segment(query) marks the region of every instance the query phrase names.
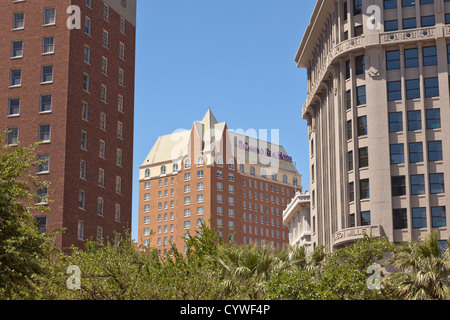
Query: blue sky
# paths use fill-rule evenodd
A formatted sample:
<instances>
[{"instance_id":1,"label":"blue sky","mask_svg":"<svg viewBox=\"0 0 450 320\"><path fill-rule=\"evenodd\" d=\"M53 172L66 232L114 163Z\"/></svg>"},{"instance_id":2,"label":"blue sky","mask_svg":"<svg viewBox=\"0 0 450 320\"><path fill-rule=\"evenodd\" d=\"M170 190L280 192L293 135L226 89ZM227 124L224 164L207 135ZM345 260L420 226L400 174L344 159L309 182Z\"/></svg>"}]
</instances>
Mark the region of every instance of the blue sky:
<instances>
[{"instance_id":1,"label":"blue sky","mask_svg":"<svg viewBox=\"0 0 450 320\"><path fill-rule=\"evenodd\" d=\"M138 0L136 71L135 126L133 191L133 238L137 240L138 196L138 168L143 162L158 136L171 133L177 129L190 129L193 121L201 120L209 107L219 122L226 121L230 129L255 129L280 130L280 143L296 161L298 171L302 174L302 185L304 190L309 190L308 139L306 121L301 119L301 107L306 98L306 70L296 68L294 58L316 1L308 0Z\"/></svg>"}]
</instances>

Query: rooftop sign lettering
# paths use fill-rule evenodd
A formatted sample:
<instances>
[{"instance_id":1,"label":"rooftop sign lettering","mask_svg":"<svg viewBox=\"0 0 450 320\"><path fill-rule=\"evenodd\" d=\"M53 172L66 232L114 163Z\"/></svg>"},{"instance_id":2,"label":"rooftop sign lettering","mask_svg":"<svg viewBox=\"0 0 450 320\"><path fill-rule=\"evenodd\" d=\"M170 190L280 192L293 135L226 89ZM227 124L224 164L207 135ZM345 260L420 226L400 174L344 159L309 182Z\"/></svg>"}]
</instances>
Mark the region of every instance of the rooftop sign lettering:
<instances>
[{"instance_id":1,"label":"rooftop sign lettering","mask_svg":"<svg viewBox=\"0 0 450 320\"><path fill-rule=\"evenodd\" d=\"M275 158L292 163L293 161L292 157L286 155L281 152L274 152L272 151L268 148L261 148L254 146L251 145L247 142L241 141L241 139L238 143L239 150L240 149L242 149L246 151L256 153L261 155L265 155L269 157Z\"/></svg>"}]
</instances>

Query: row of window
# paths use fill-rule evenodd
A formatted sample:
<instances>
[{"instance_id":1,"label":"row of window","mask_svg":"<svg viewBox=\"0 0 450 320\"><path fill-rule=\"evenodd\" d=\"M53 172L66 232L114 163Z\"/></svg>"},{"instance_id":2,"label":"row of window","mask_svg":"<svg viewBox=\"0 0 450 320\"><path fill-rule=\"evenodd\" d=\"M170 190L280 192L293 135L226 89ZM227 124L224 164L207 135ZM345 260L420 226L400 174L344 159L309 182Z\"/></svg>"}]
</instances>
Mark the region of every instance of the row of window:
<instances>
[{"instance_id":1,"label":"row of window","mask_svg":"<svg viewBox=\"0 0 450 320\"><path fill-rule=\"evenodd\" d=\"M412 17L410 18L406 18L402 19L402 29L406 30L410 29L414 29L418 27L417 25L417 21L416 17ZM436 22L435 23L435 18L434 14L429 16L421 16L420 19L420 27L424 28L427 27L435 26ZM399 25L398 20L387 20L385 21L384 22L384 31L388 32L392 31L396 31L399 30ZM450 15L445 15L447 25L450 21Z\"/></svg>"},{"instance_id":2,"label":"row of window","mask_svg":"<svg viewBox=\"0 0 450 320\"><path fill-rule=\"evenodd\" d=\"M55 25L56 23L56 8L44 8L43 19L43 26ZM20 30L25 28L25 13L23 12L14 12L12 18L12 29L15 30Z\"/></svg>"},{"instance_id":3,"label":"row of window","mask_svg":"<svg viewBox=\"0 0 450 320\"><path fill-rule=\"evenodd\" d=\"M56 8L44 8L43 19L43 26L56 25ZM25 12L18 12L13 14L13 30L23 29L25 26ZM103 19L109 22L110 14L110 6L103 2ZM120 32L125 34L125 28L126 24L125 20L122 16L120 19ZM85 5L92 9L92 0L85 0ZM121 4L123 8L126 8L126 0L121 0ZM25 0L14 0L14 3L25 2Z\"/></svg>"},{"instance_id":4,"label":"row of window","mask_svg":"<svg viewBox=\"0 0 450 320\"><path fill-rule=\"evenodd\" d=\"M286 234L284 231L280 233L280 231L266 228L267 229L260 227L260 232L259 234L262 236L280 239L286 239ZM258 231L258 227L254 227L250 225L248 226L244 224L243 227L243 233L247 233L251 234L258 235ZM264 233L265 230L265 235Z\"/></svg>"},{"instance_id":5,"label":"row of window","mask_svg":"<svg viewBox=\"0 0 450 320\"><path fill-rule=\"evenodd\" d=\"M248 215L244 211L243 216L243 220L247 222L247 216L250 223L253 219L256 224L258 221L258 217L255 213L253 216L251 212ZM196 209L197 216L200 216L204 214L204 207L199 205ZM186 218L191 216L191 208L184 208L184 217ZM231 219L235 217L235 210L232 208L228 208L228 215ZM219 216L223 216L223 207L217 207L217 213ZM274 220L272 217L272 225L275 226L275 221L278 228L280 225L280 220L278 219ZM150 205L144 205L144 213L150 213ZM150 216L144 216L144 224L150 224ZM158 214L157 218L159 223L163 222L162 221L162 214ZM170 220L174 221L174 212L170 212ZM164 213L164 221L168 221L168 213ZM279 208L276 208L276 215L279 216L280 212ZM274 209L275 208L271 207L271 212L274 216ZM260 216L262 225L264 220L263 216ZM269 218L266 217L266 224L269 224ZM260 211L263 212L263 207ZM268 214L268 207L266 212Z\"/></svg>"},{"instance_id":6,"label":"row of window","mask_svg":"<svg viewBox=\"0 0 450 320\"><path fill-rule=\"evenodd\" d=\"M249 222L252 222L253 218L255 223L258 223L258 217L255 213L253 216L250 212L247 216L247 213L243 213L243 220L247 222L247 217ZM198 217L204 214L204 209L203 205L196 208L196 213ZM228 215L231 219L235 217L235 210L232 208L228 208ZM191 216L191 209L187 207L184 211L184 217L186 218ZM275 221L278 228L280 225L280 220L278 219L274 220L272 217L271 221L273 226L275 226ZM150 224L150 216L144 216L144 224ZM218 206L217 213L218 215L223 216L223 208ZM162 214L158 214L157 219L158 217L158 223L162 223ZM169 217L168 213L164 213L164 221L167 222ZM146 205L144 210L147 214L150 210L150 206ZM174 212L170 212L170 220L173 221L174 219ZM265 219L261 215L260 218L261 224L263 224ZM266 224L269 225L269 219L270 218L266 217ZM279 216L279 209L277 208L276 216ZM272 212L273 214L273 209Z\"/></svg>"},{"instance_id":7,"label":"row of window","mask_svg":"<svg viewBox=\"0 0 450 320\"><path fill-rule=\"evenodd\" d=\"M54 70L53 65L45 65L41 66L41 73L40 80L41 84L48 84L53 82L53 78ZM18 68L20 69L14 69L10 70L9 85L10 88L21 87L22 85L22 69Z\"/></svg>"},{"instance_id":8,"label":"row of window","mask_svg":"<svg viewBox=\"0 0 450 320\"><path fill-rule=\"evenodd\" d=\"M434 4L434 0L420 0L420 3L416 0L401 0L401 4L402 8L410 7L414 7L417 3L421 5L423 5ZM353 8L352 14L357 15L362 14L362 0L352 0ZM384 0L383 3L384 10L395 9L397 8L397 0ZM343 6L344 10L344 20L347 19L348 12L349 10L348 3L344 2ZM444 0L446 2L450 0Z\"/></svg>"},{"instance_id":9,"label":"row of window","mask_svg":"<svg viewBox=\"0 0 450 320\"><path fill-rule=\"evenodd\" d=\"M77 238L82 241L86 240L85 235L85 222L80 220L79 220L77 224ZM96 231L96 244L101 245L104 239L103 232L103 228L99 226L97 226ZM120 238L120 233L115 232L114 235L115 241L118 241Z\"/></svg>"},{"instance_id":10,"label":"row of window","mask_svg":"<svg viewBox=\"0 0 450 320\"><path fill-rule=\"evenodd\" d=\"M419 52L418 48L412 48L408 49L404 49L404 68L415 68L419 67ZM423 66L433 66L437 65L437 50L436 46L432 46L428 47L423 47L422 50L423 57L422 60ZM386 66L387 70L396 70L400 69L401 65L400 54L400 50L395 50L391 51L386 51Z\"/></svg>"},{"instance_id":11,"label":"row of window","mask_svg":"<svg viewBox=\"0 0 450 320\"><path fill-rule=\"evenodd\" d=\"M270 187L270 192L280 193L280 186L271 184ZM269 191L269 184L267 183L260 182L259 186L261 190ZM248 186L251 187L258 188L258 182L255 180L249 179ZM286 196L290 196L290 189L283 186L281 187L281 194L284 195L286 191ZM151 181L144 181L144 190L149 190L151 186ZM203 190L203 182L199 182L197 185L197 191ZM217 190L223 190L223 182L217 182ZM169 184L169 179L165 177L164 181L164 185L166 188ZM163 179L159 179L158 184L160 188L163 186ZM190 184L184 187L186 192L191 190ZM174 177L171 177L170 184L174 185L175 180ZM247 180L245 177L243 180L243 185L247 187ZM162 199L162 191L158 191L158 197ZM165 190L164 193L165 198L169 197L168 196L168 190ZM234 186L230 185L229 190L231 193L230 188L234 194ZM171 189L171 197L175 196L174 195L174 189ZM150 198L150 194L146 194L143 198L148 197L148 201ZM247 195L247 191L243 190L244 197L248 196ZM251 198L252 194L249 189L249 197ZM198 177L203 177L203 174L198 174ZM234 181L234 175L229 177ZM190 174L186 177L190 180ZM256 199L256 190L254 193ZM266 195L266 199L268 199L268 195Z\"/></svg>"},{"instance_id":12,"label":"row of window","mask_svg":"<svg viewBox=\"0 0 450 320\"><path fill-rule=\"evenodd\" d=\"M423 207L419 207L415 208L412 208L412 226L414 229L427 228L427 209ZM431 207L431 224L432 228L446 227L446 207ZM399 230L408 228L407 209L393 209L394 229Z\"/></svg>"},{"instance_id":13,"label":"row of window","mask_svg":"<svg viewBox=\"0 0 450 320\"><path fill-rule=\"evenodd\" d=\"M429 190L430 194L438 194L445 193L444 180L444 174L442 173L429 174L429 183L430 185ZM426 192L425 181L425 177L422 173L418 175L411 175L410 178L411 195L424 195ZM393 176L392 179L392 196L401 196L406 195L406 176Z\"/></svg>"},{"instance_id":14,"label":"row of window","mask_svg":"<svg viewBox=\"0 0 450 320\"><path fill-rule=\"evenodd\" d=\"M86 205L86 192L83 190L79 190L78 202L78 206L80 210L86 211L87 210ZM104 216L104 212L105 204L104 199L100 197L98 197L97 202L97 214L100 216ZM116 203L115 206L115 221L120 223L121 219L121 205ZM121 178L117 176L116 181L116 193L119 194L121 193Z\"/></svg>"},{"instance_id":15,"label":"row of window","mask_svg":"<svg viewBox=\"0 0 450 320\"><path fill-rule=\"evenodd\" d=\"M104 216L105 210L105 202L103 198L99 197L98 196L97 203L97 215L102 216ZM121 208L120 204L115 204L115 220L116 222L120 222L121 214Z\"/></svg>"},{"instance_id":16,"label":"row of window","mask_svg":"<svg viewBox=\"0 0 450 320\"><path fill-rule=\"evenodd\" d=\"M38 126L38 142L45 143L51 143L51 124L43 124ZM7 144L13 146L19 144L19 128L15 127L9 127L7 130ZM81 136L81 148L87 151L88 141L88 135L86 131L82 131ZM99 156L105 159L106 155L106 146L104 141L100 139L99 144ZM117 127L117 137L122 140L123 125L119 120ZM117 152L117 154L120 154L120 164L121 162L121 157L122 153ZM119 163L119 161L116 162Z\"/></svg>"},{"instance_id":17,"label":"row of window","mask_svg":"<svg viewBox=\"0 0 450 320\"><path fill-rule=\"evenodd\" d=\"M445 193L444 178L444 173L434 173L429 175L429 188L430 194L440 194ZM424 195L426 192L425 181L425 177L422 173L417 175L410 175L411 191L411 195ZM395 176L391 178L392 180L392 196L406 196L406 176ZM370 197L369 179L361 179L360 182L360 200L371 198ZM354 182L349 182L349 201L351 202L355 201Z\"/></svg>"},{"instance_id":18,"label":"row of window","mask_svg":"<svg viewBox=\"0 0 450 320\"><path fill-rule=\"evenodd\" d=\"M110 20L110 6L105 3L103 3L103 8L102 15L104 20L109 22ZM91 25L90 19L86 16L85 25L85 32L90 35L92 30ZM122 17L120 17L120 23L119 28L121 33L125 35L126 20ZM92 0L86 0L86 5L90 8L92 9ZM126 8L126 0L121 0L121 4L123 8Z\"/></svg>"},{"instance_id":19,"label":"row of window","mask_svg":"<svg viewBox=\"0 0 450 320\"><path fill-rule=\"evenodd\" d=\"M431 26L435 25L435 16L421 16L421 26L424 27ZM362 14L362 0L353 0L353 10L352 12L354 16ZM403 28L405 29L416 28L416 18L411 18L403 19ZM398 24L397 20L391 20L389 21L385 21L385 31L391 31L398 30ZM386 10L393 9L397 8L397 0L384 0L384 9ZM402 7L410 7L415 6L417 1L413 0L402 0ZM347 2L344 2L343 6L344 12L343 17L344 21L348 21L348 16L349 10ZM434 0L421 0L420 5L434 4ZM359 34L355 32L355 36L359 36ZM362 26L360 26L362 30Z\"/></svg>"},{"instance_id":20,"label":"row of window","mask_svg":"<svg viewBox=\"0 0 450 320\"><path fill-rule=\"evenodd\" d=\"M441 129L441 113L439 108L435 109L428 109L425 111L426 115L426 130ZM422 111L420 110L407 111L407 123L408 131L422 130ZM389 132L403 132L403 112L394 112L389 114Z\"/></svg>"},{"instance_id":21,"label":"row of window","mask_svg":"<svg viewBox=\"0 0 450 320\"><path fill-rule=\"evenodd\" d=\"M41 95L39 99L39 113L48 113L52 111L53 105L53 97L50 93L45 95ZM18 116L20 115L21 105L21 98L11 98L9 99L8 100L8 113L7 111L8 116Z\"/></svg>"},{"instance_id":22,"label":"row of window","mask_svg":"<svg viewBox=\"0 0 450 320\"><path fill-rule=\"evenodd\" d=\"M250 244L265 246L279 249L281 248L285 249L286 245L285 243L281 244L272 240L262 239L259 240L256 238L249 237L248 239L244 235L243 240L243 245ZM157 247L163 246L167 246L169 243L173 243L173 236L169 237L171 238L164 237L164 241L161 237L157 239ZM148 239L143 239L143 246L150 246L150 240ZM219 238L223 239L223 232L219 230L217 233ZM228 240L232 242L234 241L234 235L235 234L231 233ZM187 239L191 236L187 233L183 236ZM187 246L184 246L184 253L188 252L187 251ZM161 250L158 250L158 255L161 255ZM173 250L169 249L170 254L172 254ZM167 249L164 249L164 253L167 253Z\"/></svg>"},{"instance_id":23,"label":"row of window","mask_svg":"<svg viewBox=\"0 0 450 320\"><path fill-rule=\"evenodd\" d=\"M411 79L405 81L405 91L407 100L416 99L421 98L420 91L420 79ZM437 77L430 78L424 78L424 84L425 98L431 98L439 96L439 83ZM400 80L396 81L388 81L387 84L388 101L396 101L402 99L402 85ZM361 105L366 104L366 88L364 85L356 88L357 92L357 106ZM346 92L346 105L347 109L351 109L351 92L350 90ZM350 78L350 67L348 64L347 69L347 77Z\"/></svg>"},{"instance_id":24,"label":"row of window","mask_svg":"<svg viewBox=\"0 0 450 320\"><path fill-rule=\"evenodd\" d=\"M262 239L258 240L257 238L253 238L249 237L247 240L247 237L243 237L243 245L250 244L258 245L280 249L286 247L285 243L281 244L278 242L273 241ZM143 240L143 245L145 246L149 246L150 244L150 240L146 239ZM157 246L162 246L162 239L158 237L157 242ZM234 234L230 234L229 239L232 243L234 240ZM218 231L218 237L222 239L224 234L220 231ZM164 238L164 246L168 245L167 239L168 238ZM187 246L184 246L184 253L188 252L187 251ZM171 255L173 251L171 247L171 249L168 249ZM161 256L161 250L157 250L159 256L160 254ZM164 249L164 253L167 254L167 249ZM173 241L172 236L171 238L171 244Z\"/></svg>"},{"instance_id":25,"label":"row of window","mask_svg":"<svg viewBox=\"0 0 450 320\"><path fill-rule=\"evenodd\" d=\"M161 234L174 233L174 224L169 224L171 225L158 226L157 230L157 234L160 235ZM191 227L191 221L188 220L183 223L184 230L189 230ZM144 228L143 231L143 236L150 236L150 228ZM235 229L235 225L234 221L229 221L228 225L230 230L234 230ZM204 224L204 220L200 218L198 219L197 220L197 227L199 228ZM217 227L219 228L223 228L223 223L222 219L217 219ZM277 236L279 239L279 231L277 231ZM185 234L185 238L190 236L187 234ZM258 231L255 231L255 235L257 235ZM173 237L171 237L171 242L173 242ZM244 230L246 230L246 226L245 225ZM250 229L252 228L250 225Z\"/></svg>"},{"instance_id":26,"label":"row of window","mask_svg":"<svg viewBox=\"0 0 450 320\"><path fill-rule=\"evenodd\" d=\"M43 26L48 26L56 24L56 8L52 7L53 8L44 8L43 19ZM12 19L12 30L20 30L25 28L25 12L14 12ZM109 21L110 12L110 8L105 2L103 5L103 16L104 20ZM90 35L92 31L92 24L90 19L87 16L85 19L85 32ZM122 17L120 17L120 23L119 28L121 33L125 35L126 20ZM90 8L92 8L91 0L87 0L86 5ZM14 2L19 2L18 0Z\"/></svg>"},{"instance_id":27,"label":"row of window","mask_svg":"<svg viewBox=\"0 0 450 320\"><path fill-rule=\"evenodd\" d=\"M51 141L51 125L45 124L43 124L38 126L38 137L37 141L43 143L50 143ZM15 127L8 127L7 130L7 144L11 146L13 146L18 145L19 141L19 128Z\"/></svg>"},{"instance_id":28,"label":"row of window","mask_svg":"<svg viewBox=\"0 0 450 320\"><path fill-rule=\"evenodd\" d=\"M91 92L90 74L84 73L83 76L82 87L85 92ZM108 88L105 84L101 84L100 89L100 100L105 103L109 102L108 101ZM124 86L124 70L120 68L119 69L118 84L122 86Z\"/></svg>"},{"instance_id":29,"label":"row of window","mask_svg":"<svg viewBox=\"0 0 450 320\"><path fill-rule=\"evenodd\" d=\"M85 102L82 102L81 118L85 121L89 122L89 104ZM117 110L121 113L125 112L124 111L124 99L122 95L118 95L118 101ZM107 131L106 130L106 113L102 112L100 114L100 129ZM123 126L118 124L117 128L119 129L123 128Z\"/></svg>"},{"instance_id":30,"label":"row of window","mask_svg":"<svg viewBox=\"0 0 450 320\"><path fill-rule=\"evenodd\" d=\"M41 84L49 84L53 83L54 75L54 70L53 65L45 65L41 67ZM22 69L10 69L9 86L11 88L16 88L22 86ZM45 95L41 97L40 112L46 112L51 111L51 95ZM83 90L90 93L90 76L86 72L83 76ZM107 103L108 89L106 85L102 84L101 83L100 98L102 102ZM119 78L118 82L122 87L124 84L124 70L119 68ZM123 112L123 96L119 95L118 98L118 107L119 111ZM20 102L20 98L14 98L9 100L13 105L17 106Z\"/></svg>"},{"instance_id":31,"label":"row of window","mask_svg":"<svg viewBox=\"0 0 450 320\"><path fill-rule=\"evenodd\" d=\"M55 52L55 37L53 36L44 36L42 39L42 52L41 50L42 55L51 54ZM24 41L22 40L15 40L11 42L11 53L10 57L13 58L22 58L24 53Z\"/></svg>"},{"instance_id":32,"label":"row of window","mask_svg":"<svg viewBox=\"0 0 450 320\"><path fill-rule=\"evenodd\" d=\"M427 208L423 207L417 207L411 209L412 213L412 228L415 229L427 228ZM446 218L446 208L442 206L431 207L431 227L434 228L447 227ZM400 230L408 228L408 220L407 209L403 208L399 209L393 209L393 226L394 230ZM365 211L360 213L360 220L362 226L371 225L371 211ZM351 214L349 218L350 219L349 223L350 227L355 227L355 215Z\"/></svg>"},{"instance_id":33,"label":"row of window","mask_svg":"<svg viewBox=\"0 0 450 320\"><path fill-rule=\"evenodd\" d=\"M80 162L80 178L84 180L88 179L87 178L87 165L86 161L82 160ZM104 169L100 168L98 170L98 185L102 187L105 187L105 173ZM116 193L118 194L122 194L122 181L121 177L117 176L116 179Z\"/></svg>"},{"instance_id":34,"label":"row of window","mask_svg":"<svg viewBox=\"0 0 450 320\"><path fill-rule=\"evenodd\" d=\"M185 159L184 166L185 170L191 169L191 163L189 159ZM167 168L164 164L160 168L160 175L167 175ZM197 163L197 167L203 167L204 163L203 157L199 156ZM150 178L151 174L150 170L151 169L147 168L144 174L145 178ZM172 168L172 172L174 173L178 172L178 164L174 163ZM256 176L256 169L252 166L250 169L250 173L252 176ZM261 173L261 178L267 178L266 170L262 168ZM232 161L227 165L230 170L234 170L234 161L230 160ZM282 182L288 184L288 179L287 175L283 175ZM295 176L293 179L293 185L298 186L298 180ZM272 181L277 181L277 174L276 173L272 174ZM245 174L244 166L242 163L240 166L240 172ZM218 171L218 178L223 178L223 174L222 171ZM229 181L234 181L234 174L229 174L232 180ZM190 177L190 173L185 173L185 182L187 176ZM223 164L220 164L219 167L223 167Z\"/></svg>"},{"instance_id":35,"label":"row of window","mask_svg":"<svg viewBox=\"0 0 450 320\"><path fill-rule=\"evenodd\" d=\"M420 79L405 80L405 84L406 100L417 99L421 97L420 92ZM424 84L425 98L439 97L439 83L437 77L433 77L424 79ZM387 83L388 101L396 101L402 99L402 88L401 81L391 81Z\"/></svg>"},{"instance_id":36,"label":"row of window","mask_svg":"<svg viewBox=\"0 0 450 320\"><path fill-rule=\"evenodd\" d=\"M428 161L430 162L443 161L442 141L428 141ZM409 159L410 163L419 163L424 162L423 147L423 142L414 142L409 144ZM391 144L390 149L391 164L401 164L405 163L405 151L404 144Z\"/></svg>"},{"instance_id":37,"label":"row of window","mask_svg":"<svg viewBox=\"0 0 450 320\"><path fill-rule=\"evenodd\" d=\"M168 225L161 226L161 225L157 227L157 234L159 235L163 233L165 234L170 233L175 233L174 224L170 224L170 226ZM191 221L184 221L184 229L186 230L190 229L191 225ZM144 228L143 231L143 236L150 236L150 228ZM198 219L197 220L197 227L199 228L204 224L204 220L200 218ZM170 240L173 241L173 240L174 239Z\"/></svg>"},{"instance_id":38,"label":"row of window","mask_svg":"<svg viewBox=\"0 0 450 320\"><path fill-rule=\"evenodd\" d=\"M367 121L367 116L361 116L357 118L357 137L360 137L367 136L368 132ZM352 120L348 120L346 130L347 128L347 140L349 140L353 139L353 127Z\"/></svg>"},{"instance_id":39,"label":"row of window","mask_svg":"<svg viewBox=\"0 0 450 320\"><path fill-rule=\"evenodd\" d=\"M401 164L405 164L405 152L404 143L398 144L390 144L390 162L392 165ZM443 161L442 141L428 141L428 161L430 162ZM409 159L410 163L419 163L424 162L423 147L423 142L414 142L409 144ZM363 147L358 149L357 159L359 168L364 168L369 166L368 147ZM349 151L347 157L347 161L348 171L352 171L354 169L354 165L353 161L354 157L353 151Z\"/></svg>"},{"instance_id":40,"label":"row of window","mask_svg":"<svg viewBox=\"0 0 450 320\"><path fill-rule=\"evenodd\" d=\"M81 131L81 147L82 149L87 151L88 149L88 133L85 131ZM117 124L117 130L116 135L118 139L122 140L123 138L123 123L120 121L118 121ZM101 139L100 144L101 146L102 141Z\"/></svg>"}]
</instances>

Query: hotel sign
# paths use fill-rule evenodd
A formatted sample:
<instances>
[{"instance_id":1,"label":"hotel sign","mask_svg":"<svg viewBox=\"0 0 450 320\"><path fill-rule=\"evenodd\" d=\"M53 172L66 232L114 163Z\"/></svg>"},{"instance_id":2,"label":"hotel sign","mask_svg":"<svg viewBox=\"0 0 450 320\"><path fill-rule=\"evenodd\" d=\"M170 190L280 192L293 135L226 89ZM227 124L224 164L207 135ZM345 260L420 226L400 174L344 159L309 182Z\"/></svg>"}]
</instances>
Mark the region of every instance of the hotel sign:
<instances>
[{"instance_id":1,"label":"hotel sign","mask_svg":"<svg viewBox=\"0 0 450 320\"><path fill-rule=\"evenodd\" d=\"M240 149L242 149L246 151L255 153L269 157L270 157L285 161L292 163L293 161L292 157L291 157L280 152L273 151L268 148L261 148L254 146L253 146L247 142L241 141L241 139L238 143L239 150Z\"/></svg>"},{"instance_id":2,"label":"hotel sign","mask_svg":"<svg viewBox=\"0 0 450 320\"><path fill-rule=\"evenodd\" d=\"M363 239L366 234L371 235L375 237L381 237L380 226L363 226L354 228L346 229L336 232L333 236L333 246L339 245L343 243L350 242L358 240Z\"/></svg>"}]
</instances>

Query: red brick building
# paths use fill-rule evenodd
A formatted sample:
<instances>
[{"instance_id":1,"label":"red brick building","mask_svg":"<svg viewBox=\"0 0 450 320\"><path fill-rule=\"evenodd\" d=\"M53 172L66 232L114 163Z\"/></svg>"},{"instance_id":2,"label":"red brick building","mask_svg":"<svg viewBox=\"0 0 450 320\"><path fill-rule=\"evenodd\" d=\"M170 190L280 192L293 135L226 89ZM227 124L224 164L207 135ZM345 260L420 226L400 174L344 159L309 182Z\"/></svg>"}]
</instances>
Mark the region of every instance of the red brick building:
<instances>
[{"instance_id":1,"label":"red brick building","mask_svg":"<svg viewBox=\"0 0 450 320\"><path fill-rule=\"evenodd\" d=\"M301 191L301 176L297 171L292 160L282 146L254 138L243 132L228 130L226 122L218 123L210 109L201 122L194 122L191 130L179 132L159 137L144 162L140 167L139 196L139 220L138 243L156 248L161 254L171 249L172 241L181 252L185 247L184 237L195 234L202 222L216 230L226 242L229 238L235 243L265 245L281 248L289 243L288 230L283 224L283 212L297 191Z\"/></svg>"},{"instance_id":2,"label":"red brick building","mask_svg":"<svg viewBox=\"0 0 450 320\"><path fill-rule=\"evenodd\" d=\"M0 130L9 130L6 143L27 145L41 140L36 157L45 162L36 168L36 173L44 180L51 182L51 188L38 190L37 203L45 203L48 197L54 202L50 204L51 211L36 217L44 229L66 228L65 233L58 238L58 246L64 248L73 244L81 247L87 239L111 239L131 228L132 184L132 165L136 12L136 0L18 0L3 1L1 9L0 31L2 35L0 50L0 68L4 79L0 87L0 97L3 107L0 112ZM68 29L67 19L79 24L80 29Z\"/></svg>"}]
</instances>

